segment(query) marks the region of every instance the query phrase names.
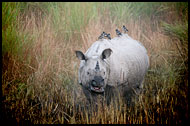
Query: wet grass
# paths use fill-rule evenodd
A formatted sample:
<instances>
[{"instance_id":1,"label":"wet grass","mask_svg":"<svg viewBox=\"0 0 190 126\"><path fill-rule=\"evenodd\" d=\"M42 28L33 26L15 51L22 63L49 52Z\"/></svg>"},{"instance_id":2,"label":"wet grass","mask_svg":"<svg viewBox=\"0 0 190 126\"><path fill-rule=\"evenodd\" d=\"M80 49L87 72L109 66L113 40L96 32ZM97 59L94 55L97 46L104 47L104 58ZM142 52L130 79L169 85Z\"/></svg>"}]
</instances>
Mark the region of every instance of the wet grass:
<instances>
[{"instance_id":1,"label":"wet grass","mask_svg":"<svg viewBox=\"0 0 190 126\"><path fill-rule=\"evenodd\" d=\"M86 123L90 124L95 123L111 123L140 124L144 123L151 124L184 124L188 119L188 102L187 98L188 90L188 35L188 22L188 12L187 3L92 3L41 3L37 2L17 3L4 3L2 5L2 94L2 102L3 120L7 121L11 120L20 123L25 122L45 124L70 123ZM140 41L147 48L150 59L150 67L144 81L144 90L140 96L135 100L135 104L131 107L127 106L120 101L116 109L112 103L110 106L99 106L98 111L93 112L89 117L89 108L81 88L77 81L79 62L75 55L75 50L82 50L84 53L103 31L110 33L112 38L115 36L115 29L120 28L124 23L129 30L128 34L133 38Z\"/></svg>"}]
</instances>

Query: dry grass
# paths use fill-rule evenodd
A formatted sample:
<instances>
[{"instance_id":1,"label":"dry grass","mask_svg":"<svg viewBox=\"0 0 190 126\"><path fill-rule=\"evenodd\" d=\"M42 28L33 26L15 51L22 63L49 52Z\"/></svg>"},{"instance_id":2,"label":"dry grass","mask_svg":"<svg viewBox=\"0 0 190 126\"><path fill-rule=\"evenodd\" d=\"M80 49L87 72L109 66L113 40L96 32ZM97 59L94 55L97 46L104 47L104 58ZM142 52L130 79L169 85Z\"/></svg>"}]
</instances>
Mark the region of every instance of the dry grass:
<instances>
[{"instance_id":1,"label":"dry grass","mask_svg":"<svg viewBox=\"0 0 190 126\"><path fill-rule=\"evenodd\" d=\"M86 123L90 124L97 123L107 124L105 123L118 124L124 123L131 124L140 124L144 123L151 124L159 123L168 124L174 123L179 124L184 123L188 117L186 110L188 109L187 98L187 78L181 78L183 77L187 77L188 73L182 73L179 68L183 69L184 63L180 54L181 47L179 39L173 39L164 33L162 28L157 20L153 20L140 18L137 20L131 19L126 22L116 23L115 20L110 20L110 18L102 15L94 19L90 19L88 24L79 31L72 31L61 29L58 33L53 23L53 15L48 15L43 18L39 18L42 14L40 10L37 16L35 12L29 11L27 14L19 15L17 19L20 24L18 29L18 34L24 34L29 36L25 40L21 40L22 45L22 54L15 56L9 53L3 55L2 85L3 97L3 101L4 120L14 119L18 122L28 121L32 123L52 124L57 123ZM128 34L133 38L143 43L143 45L147 48L150 59L150 67L144 82L144 91L140 97L136 101L133 107L128 107L120 101L119 104L120 110L116 109L113 104L109 106L99 106L98 111L93 112L90 117L88 114L89 108L85 108L86 100L81 88L77 81L79 62L75 55L75 50L81 50L85 52L103 31L110 33L112 38L115 37L115 29L120 28L124 23L129 30ZM187 103L183 106L180 102L183 102ZM106 9L104 15L108 13Z\"/></svg>"}]
</instances>

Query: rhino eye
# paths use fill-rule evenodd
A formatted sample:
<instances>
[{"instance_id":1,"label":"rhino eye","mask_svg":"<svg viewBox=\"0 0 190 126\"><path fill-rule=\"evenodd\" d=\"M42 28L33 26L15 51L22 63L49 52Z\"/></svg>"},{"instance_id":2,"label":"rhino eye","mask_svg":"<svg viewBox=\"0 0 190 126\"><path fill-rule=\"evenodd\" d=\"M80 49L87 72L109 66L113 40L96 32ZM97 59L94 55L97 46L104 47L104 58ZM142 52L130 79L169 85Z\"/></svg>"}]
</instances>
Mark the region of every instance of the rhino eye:
<instances>
[{"instance_id":1,"label":"rhino eye","mask_svg":"<svg viewBox=\"0 0 190 126\"><path fill-rule=\"evenodd\" d=\"M88 75L91 73L87 72L87 76Z\"/></svg>"}]
</instances>

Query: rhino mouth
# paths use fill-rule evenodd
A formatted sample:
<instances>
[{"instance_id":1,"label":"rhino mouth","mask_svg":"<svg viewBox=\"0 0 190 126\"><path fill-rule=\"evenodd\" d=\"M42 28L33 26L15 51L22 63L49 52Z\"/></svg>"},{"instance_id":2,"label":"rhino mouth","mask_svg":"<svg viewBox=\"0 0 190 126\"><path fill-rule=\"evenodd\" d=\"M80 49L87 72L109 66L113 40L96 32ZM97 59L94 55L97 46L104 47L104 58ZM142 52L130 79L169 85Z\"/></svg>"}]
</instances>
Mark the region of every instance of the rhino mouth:
<instances>
[{"instance_id":1,"label":"rhino mouth","mask_svg":"<svg viewBox=\"0 0 190 126\"><path fill-rule=\"evenodd\" d=\"M100 76L95 76L94 78L90 83L90 90L96 93L103 93L104 91L104 79Z\"/></svg>"},{"instance_id":2,"label":"rhino mouth","mask_svg":"<svg viewBox=\"0 0 190 126\"><path fill-rule=\"evenodd\" d=\"M103 87L93 86L91 84L90 90L96 93L103 93L104 92L104 88Z\"/></svg>"}]
</instances>

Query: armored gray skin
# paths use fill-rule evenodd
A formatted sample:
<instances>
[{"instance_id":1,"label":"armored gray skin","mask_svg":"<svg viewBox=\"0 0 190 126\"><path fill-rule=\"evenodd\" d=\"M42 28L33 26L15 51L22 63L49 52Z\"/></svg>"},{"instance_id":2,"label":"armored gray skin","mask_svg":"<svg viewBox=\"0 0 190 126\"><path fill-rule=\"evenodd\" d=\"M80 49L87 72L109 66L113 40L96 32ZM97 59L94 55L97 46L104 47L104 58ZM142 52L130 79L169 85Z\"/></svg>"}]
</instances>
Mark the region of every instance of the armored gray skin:
<instances>
[{"instance_id":1,"label":"armored gray skin","mask_svg":"<svg viewBox=\"0 0 190 126\"><path fill-rule=\"evenodd\" d=\"M87 50L85 54L80 51L76 51L76 56L81 60L79 69L78 74L78 82L82 85L84 93L90 101L96 101L98 95L105 94L110 94L109 91L115 91L116 88L120 93L126 100L132 90L142 88L142 83L145 75L149 66L149 59L147 53L147 51L143 45L139 42L133 39L126 34L122 34L122 35L114 38L110 40L107 39L99 40L92 44L92 46Z\"/></svg>"}]
</instances>

